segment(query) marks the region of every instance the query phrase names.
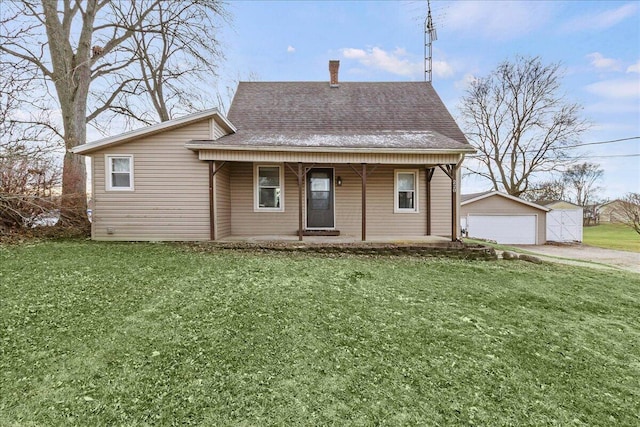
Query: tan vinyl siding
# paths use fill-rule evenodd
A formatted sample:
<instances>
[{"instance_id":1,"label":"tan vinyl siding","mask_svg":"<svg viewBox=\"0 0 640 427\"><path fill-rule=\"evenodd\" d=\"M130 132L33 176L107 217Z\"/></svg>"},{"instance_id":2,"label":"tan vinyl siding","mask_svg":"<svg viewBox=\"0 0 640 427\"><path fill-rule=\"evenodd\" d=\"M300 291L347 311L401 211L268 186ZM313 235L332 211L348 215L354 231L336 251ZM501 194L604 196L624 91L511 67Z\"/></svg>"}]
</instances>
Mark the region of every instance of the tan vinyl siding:
<instances>
[{"instance_id":1,"label":"tan vinyl siding","mask_svg":"<svg viewBox=\"0 0 640 427\"><path fill-rule=\"evenodd\" d=\"M429 154L395 153L341 152L288 151L261 151L239 150L212 150L200 149L199 154L200 160L224 160L240 162L296 162L333 164L342 163L348 163L359 164L363 163L382 164L411 164L415 165L436 164L455 164L461 159L461 154Z\"/></svg>"},{"instance_id":2,"label":"tan vinyl siding","mask_svg":"<svg viewBox=\"0 0 640 427\"><path fill-rule=\"evenodd\" d=\"M359 238L361 237L361 179L349 165L335 165L335 180L339 175L342 179L343 183L341 187L335 187L335 197L336 229L340 231L342 236L349 236ZM361 172L361 165L353 165L357 170Z\"/></svg>"},{"instance_id":3,"label":"tan vinyl siding","mask_svg":"<svg viewBox=\"0 0 640 427\"><path fill-rule=\"evenodd\" d=\"M451 237L451 180L440 168L436 168L431 184L432 196L432 218L431 227L433 235ZM456 225L459 230L459 220L456 220ZM459 188L460 176L458 172L458 186Z\"/></svg>"},{"instance_id":4,"label":"tan vinyl siding","mask_svg":"<svg viewBox=\"0 0 640 427\"><path fill-rule=\"evenodd\" d=\"M206 119L181 128L161 133L96 152L92 154L94 202L92 237L98 240L208 240L210 235L208 164L199 160L197 154L184 148L184 143L193 139L209 138L211 133L210 121ZM134 191L105 191L105 154L120 154L133 155ZM113 228L114 234L107 234L107 228Z\"/></svg>"},{"instance_id":5,"label":"tan vinyl siding","mask_svg":"<svg viewBox=\"0 0 640 427\"><path fill-rule=\"evenodd\" d=\"M227 132L218 124L214 118L210 118L211 134L211 139L215 140L227 134Z\"/></svg>"},{"instance_id":6,"label":"tan vinyl siding","mask_svg":"<svg viewBox=\"0 0 640 427\"><path fill-rule=\"evenodd\" d=\"M463 205L460 209L461 210L460 217L463 218L470 214L514 215L537 215L537 240L538 244L543 244L546 240L546 212L524 204L496 195Z\"/></svg>"},{"instance_id":7,"label":"tan vinyl siding","mask_svg":"<svg viewBox=\"0 0 640 427\"><path fill-rule=\"evenodd\" d=\"M231 193L232 236L296 235L298 225L298 199L297 180L295 176L285 165L281 164L284 169L285 178L284 189L284 211L278 212L254 212L254 169L252 163L231 163L231 181L230 185Z\"/></svg>"},{"instance_id":8,"label":"tan vinyl siding","mask_svg":"<svg viewBox=\"0 0 640 427\"><path fill-rule=\"evenodd\" d=\"M216 239L221 239L231 235L232 220L231 211L230 167L231 163L226 163L224 167L218 171L215 176L216 200Z\"/></svg>"},{"instance_id":9,"label":"tan vinyl siding","mask_svg":"<svg viewBox=\"0 0 640 427\"><path fill-rule=\"evenodd\" d=\"M367 178L367 237L402 237L422 236L426 234L426 183L425 168L412 165L380 165ZM231 168L231 200L232 236L294 235L297 231L298 221L298 187L295 175L285 166L285 212L254 212L253 163L232 163ZM342 177L343 185L335 188L336 229L340 230L342 236L361 237L361 179L349 165L316 164L315 167L327 167L334 168L335 178ZM437 235L450 236L451 232L451 189L450 180L441 170L436 170L432 182L432 234ZM419 170L418 187L419 213L394 213L394 172L397 169ZM303 218L306 218L306 206L303 206ZM376 165L368 165L369 173ZM359 172L362 165L354 165Z\"/></svg>"},{"instance_id":10,"label":"tan vinyl siding","mask_svg":"<svg viewBox=\"0 0 640 427\"><path fill-rule=\"evenodd\" d=\"M418 213L394 213L395 198L394 191L395 170L406 170L411 171L417 169L412 165L396 165L394 166L379 166L367 180L367 235L373 237L406 237L426 235L427 223L426 173L424 167L417 168L419 173L418 182ZM441 171L437 168L431 183L432 194L431 221L433 235L451 236L450 179Z\"/></svg>"}]
</instances>

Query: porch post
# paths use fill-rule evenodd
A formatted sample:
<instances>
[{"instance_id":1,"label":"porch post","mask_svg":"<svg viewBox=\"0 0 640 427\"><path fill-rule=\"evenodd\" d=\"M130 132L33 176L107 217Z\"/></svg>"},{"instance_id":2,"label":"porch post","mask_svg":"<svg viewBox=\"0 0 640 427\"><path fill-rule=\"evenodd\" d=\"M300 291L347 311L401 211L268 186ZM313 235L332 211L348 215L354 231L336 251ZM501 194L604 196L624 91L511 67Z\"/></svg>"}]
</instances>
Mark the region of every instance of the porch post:
<instances>
[{"instance_id":1,"label":"porch post","mask_svg":"<svg viewBox=\"0 0 640 427\"><path fill-rule=\"evenodd\" d=\"M451 240L456 242L457 238L457 226L456 222L457 214L457 172L458 164L451 164L443 165L439 164L438 166L451 180Z\"/></svg>"},{"instance_id":2,"label":"porch post","mask_svg":"<svg viewBox=\"0 0 640 427\"><path fill-rule=\"evenodd\" d=\"M299 241L303 241L303 200L302 202L303 196L303 187L302 187L305 175L307 175L303 173L302 163L298 162L298 171L297 175L298 183L298 197L299 201L298 224L298 235Z\"/></svg>"},{"instance_id":3,"label":"porch post","mask_svg":"<svg viewBox=\"0 0 640 427\"><path fill-rule=\"evenodd\" d=\"M435 171L435 168L431 167L426 167L426 205L427 225L426 223L427 231L426 233L429 237L431 234L431 222L432 224L431 217L431 181Z\"/></svg>"},{"instance_id":4,"label":"porch post","mask_svg":"<svg viewBox=\"0 0 640 427\"><path fill-rule=\"evenodd\" d=\"M208 170L209 178L209 198L210 220L210 240L216 240L215 219L215 210L214 187L214 177L215 161L209 161L209 172Z\"/></svg>"},{"instance_id":5,"label":"porch post","mask_svg":"<svg viewBox=\"0 0 640 427\"><path fill-rule=\"evenodd\" d=\"M457 165L455 164L450 165L451 189L451 240L456 242L457 238L457 223L456 225L457 212Z\"/></svg>"},{"instance_id":6,"label":"porch post","mask_svg":"<svg viewBox=\"0 0 640 427\"><path fill-rule=\"evenodd\" d=\"M361 233L362 237L362 241L366 241L366 200L367 168L367 164L363 162L362 167L362 173L361 177L362 181L362 229Z\"/></svg>"}]
</instances>

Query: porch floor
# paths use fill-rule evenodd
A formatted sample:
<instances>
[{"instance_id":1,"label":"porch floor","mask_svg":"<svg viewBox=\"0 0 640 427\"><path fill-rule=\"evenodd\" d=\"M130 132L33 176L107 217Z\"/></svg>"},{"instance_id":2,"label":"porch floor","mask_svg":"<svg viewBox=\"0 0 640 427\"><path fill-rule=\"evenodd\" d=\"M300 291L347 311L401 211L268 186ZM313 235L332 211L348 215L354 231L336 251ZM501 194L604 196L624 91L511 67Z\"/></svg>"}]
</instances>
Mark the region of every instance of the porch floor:
<instances>
[{"instance_id":1,"label":"porch floor","mask_svg":"<svg viewBox=\"0 0 640 427\"><path fill-rule=\"evenodd\" d=\"M231 236L217 240L217 242L234 242L257 243L276 242L287 243L304 244L306 243L315 245L328 244L332 245L337 244L379 244L383 243L387 244L406 245L446 245L452 242L450 237L434 236L400 237L369 237L364 243L359 237L351 236L304 236L302 241L299 241L297 235L267 235L265 236Z\"/></svg>"}]
</instances>

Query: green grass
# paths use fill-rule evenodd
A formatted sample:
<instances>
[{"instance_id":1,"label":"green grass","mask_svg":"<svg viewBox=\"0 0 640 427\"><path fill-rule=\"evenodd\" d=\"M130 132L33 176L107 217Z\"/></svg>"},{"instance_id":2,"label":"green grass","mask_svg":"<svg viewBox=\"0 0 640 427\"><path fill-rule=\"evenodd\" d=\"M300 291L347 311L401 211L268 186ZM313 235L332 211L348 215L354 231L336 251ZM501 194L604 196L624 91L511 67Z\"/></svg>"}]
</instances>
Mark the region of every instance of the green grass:
<instances>
[{"instance_id":1,"label":"green grass","mask_svg":"<svg viewBox=\"0 0 640 427\"><path fill-rule=\"evenodd\" d=\"M640 235L630 227L623 224L602 224L595 226L583 227L583 243L588 245L611 249L621 250L635 252L640 252Z\"/></svg>"},{"instance_id":2,"label":"green grass","mask_svg":"<svg viewBox=\"0 0 640 427\"><path fill-rule=\"evenodd\" d=\"M173 244L115 244L69 241L0 246L0 425L332 425L639 425L640 413L640 275L548 264L536 265L517 261L472 262L456 260L389 257L326 256L273 253L211 252Z\"/></svg>"}]
</instances>

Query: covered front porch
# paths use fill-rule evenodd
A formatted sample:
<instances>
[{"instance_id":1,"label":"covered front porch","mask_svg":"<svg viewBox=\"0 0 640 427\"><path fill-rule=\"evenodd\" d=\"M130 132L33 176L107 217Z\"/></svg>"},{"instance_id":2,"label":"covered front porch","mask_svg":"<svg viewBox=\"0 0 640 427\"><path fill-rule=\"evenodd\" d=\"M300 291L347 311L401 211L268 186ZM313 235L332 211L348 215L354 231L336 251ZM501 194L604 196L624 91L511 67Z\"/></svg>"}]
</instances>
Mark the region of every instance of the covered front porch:
<instances>
[{"instance_id":1,"label":"covered front porch","mask_svg":"<svg viewBox=\"0 0 640 427\"><path fill-rule=\"evenodd\" d=\"M458 163L438 163L416 164L405 156L404 163L277 162L272 159L255 159L261 161L207 160L209 173L210 241L291 241L332 244L363 242L387 243L404 242L427 244L459 240L457 180L459 176ZM266 203L262 199L278 198L276 202ZM323 208L327 214L319 216Z\"/></svg>"}]
</instances>

